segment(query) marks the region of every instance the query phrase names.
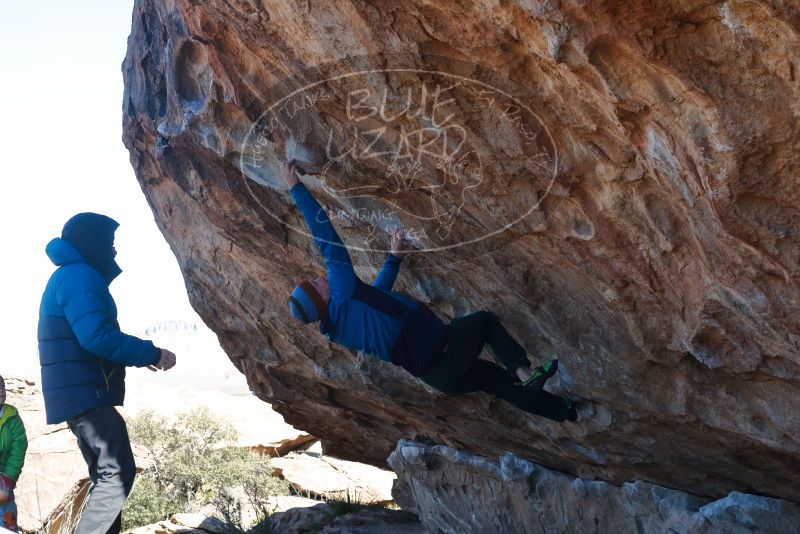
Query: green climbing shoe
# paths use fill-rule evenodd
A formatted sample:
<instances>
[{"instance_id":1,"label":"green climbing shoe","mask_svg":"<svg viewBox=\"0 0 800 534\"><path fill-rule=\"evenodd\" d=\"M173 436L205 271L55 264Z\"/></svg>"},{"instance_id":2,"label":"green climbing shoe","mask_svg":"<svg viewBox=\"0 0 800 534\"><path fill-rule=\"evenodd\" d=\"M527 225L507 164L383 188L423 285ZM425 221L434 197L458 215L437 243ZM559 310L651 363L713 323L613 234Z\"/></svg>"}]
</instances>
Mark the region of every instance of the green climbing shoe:
<instances>
[{"instance_id":1,"label":"green climbing shoe","mask_svg":"<svg viewBox=\"0 0 800 534\"><path fill-rule=\"evenodd\" d=\"M541 366L534 368L533 373L530 378L519 384L532 393L540 393L548 379L552 377L557 372L559 360L555 359L550 362Z\"/></svg>"}]
</instances>

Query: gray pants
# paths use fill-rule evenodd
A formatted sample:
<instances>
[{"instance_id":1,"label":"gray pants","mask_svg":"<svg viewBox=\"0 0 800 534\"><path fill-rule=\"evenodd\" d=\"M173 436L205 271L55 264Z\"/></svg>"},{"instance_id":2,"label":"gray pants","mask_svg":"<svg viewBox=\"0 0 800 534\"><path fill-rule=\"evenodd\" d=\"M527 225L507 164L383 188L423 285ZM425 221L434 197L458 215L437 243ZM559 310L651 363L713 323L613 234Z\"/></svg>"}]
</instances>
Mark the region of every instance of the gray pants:
<instances>
[{"instance_id":1,"label":"gray pants","mask_svg":"<svg viewBox=\"0 0 800 534\"><path fill-rule=\"evenodd\" d=\"M125 422L113 406L105 406L93 409L67 421L68 426L77 439L79 447L87 464L90 477L93 483L88 500L74 534L119 534L121 526L121 511L124 503L132 488L136 470Z\"/></svg>"}]
</instances>

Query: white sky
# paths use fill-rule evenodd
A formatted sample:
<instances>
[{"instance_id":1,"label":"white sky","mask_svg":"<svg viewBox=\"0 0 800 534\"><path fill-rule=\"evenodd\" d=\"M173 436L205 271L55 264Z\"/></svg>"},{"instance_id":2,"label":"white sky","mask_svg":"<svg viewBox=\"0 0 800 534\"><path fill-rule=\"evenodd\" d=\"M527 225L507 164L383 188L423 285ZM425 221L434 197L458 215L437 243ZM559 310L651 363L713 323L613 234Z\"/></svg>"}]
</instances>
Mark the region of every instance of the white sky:
<instances>
[{"instance_id":1,"label":"white sky","mask_svg":"<svg viewBox=\"0 0 800 534\"><path fill-rule=\"evenodd\" d=\"M36 358L36 329L40 296L53 267L44 253L46 242L59 235L64 222L75 213L91 210L111 216L121 224L116 234L117 259L124 272L111 286L123 330L133 330L164 319L193 320L196 316L190 307L176 261L154 221L153 216L133 172L121 138L123 84L121 70L131 23L133 0L0 0L0 229L0 299L0 375L9 358Z\"/></svg>"}]
</instances>

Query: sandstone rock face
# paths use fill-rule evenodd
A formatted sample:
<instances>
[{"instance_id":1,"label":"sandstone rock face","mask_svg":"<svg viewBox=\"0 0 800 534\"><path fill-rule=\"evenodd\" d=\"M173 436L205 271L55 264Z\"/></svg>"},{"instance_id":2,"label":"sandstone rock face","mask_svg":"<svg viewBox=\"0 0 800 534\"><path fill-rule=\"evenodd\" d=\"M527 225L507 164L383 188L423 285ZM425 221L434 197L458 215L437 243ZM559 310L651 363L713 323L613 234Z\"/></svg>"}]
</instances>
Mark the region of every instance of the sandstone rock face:
<instances>
[{"instance_id":1,"label":"sandstone rock face","mask_svg":"<svg viewBox=\"0 0 800 534\"><path fill-rule=\"evenodd\" d=\"M800 501L800 220L797 163L800 48L800 7L784 1L603 1L333 2L137 0L124 74L124 140L145 195L183 270L191 301L260 398L273 404L289 423L323 439L334 456L382 465L398 438L423 438L493 457L508 451L575 475L620 483L640 479L714 498L739 490ZM329 345L313 326L299 326L288 315L285 298L298 279L321 272L321 261L277 175L278 160L288 154L316 175L303 178L329 212L349 245L358 275L371 280L385 255L390 229L403 224L416 247L396 285L447 318L482 309L494 309L537 362L556 353L563 363L554 389L588 401L587 418L571 426L530 417L480 393L445 399L394 366Z\"/></svg>"},{"instance_id":2,"label":"sandstone rock face","mask_svg":"<svg viewBox=\"0 0 800 534\"><path fill-rule=\"evenodd\" d=\"M800 506L783 500L735 492L713 502L687 493L640 481L617 486L603 481L586 481L557 472L510 454L503 455L499 462L442 446L430 446L402 440L388 460L399 476L393 492L399 505L416 513L429 532L461 534L486 533L562 532L567 533L599 532L696 533L729 532L800 533Z\"/></svg>"},{"instance_id":3,"label":"sandstone rock face","mask_svg":"<svg viewBox=\"0 0 800 534\"><path fill-rule=\"evenodd\" d=\"M270 464L276 475L288 481L294 490L301 494L323 499L333 499L358 503L386 505L392 503L391 490L395 477L392 472L376 468L372 466L351 462L307 452L294 452L284 457L273 459Z\"/></svg>"},{"instance_id":4,"label":"sandstone rock face","mask_svg":"<svg viewBox=\"0 0 800 534\"><path fill-rule=\"evenodd\" d=\"M61 500L43 520L29 523L35 525L35 528L29 528L25 525L21 525L21 529L31 532L41 532L49 534L68 534L74 531L80 519L81 513L89 496L91 488L91 479L85 477L76 482L68 491L61 496Z\"/></svg>"}]
</instances>

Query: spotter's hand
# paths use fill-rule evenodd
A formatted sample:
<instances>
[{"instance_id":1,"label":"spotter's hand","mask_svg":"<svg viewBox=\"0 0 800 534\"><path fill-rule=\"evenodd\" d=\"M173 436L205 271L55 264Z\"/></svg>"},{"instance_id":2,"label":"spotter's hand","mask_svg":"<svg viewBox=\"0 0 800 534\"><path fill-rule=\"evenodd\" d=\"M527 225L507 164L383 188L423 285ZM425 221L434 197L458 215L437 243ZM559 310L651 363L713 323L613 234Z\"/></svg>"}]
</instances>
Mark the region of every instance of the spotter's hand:
<instances>
[{"instance_id":1,"label":"spotter's hand","mask_svg":"<svg viewBox=\"0 0 800 534\"><path fill-rule=\"evenodd\" d=\"M175 366L176 362L176 358L175 354L168 350L164 349L159 349L160 353L160 357L158 362L153 365L147 366L148 369L155 372L159 369L165 371L170 369Z\"/></svg>"}]
</instances>

